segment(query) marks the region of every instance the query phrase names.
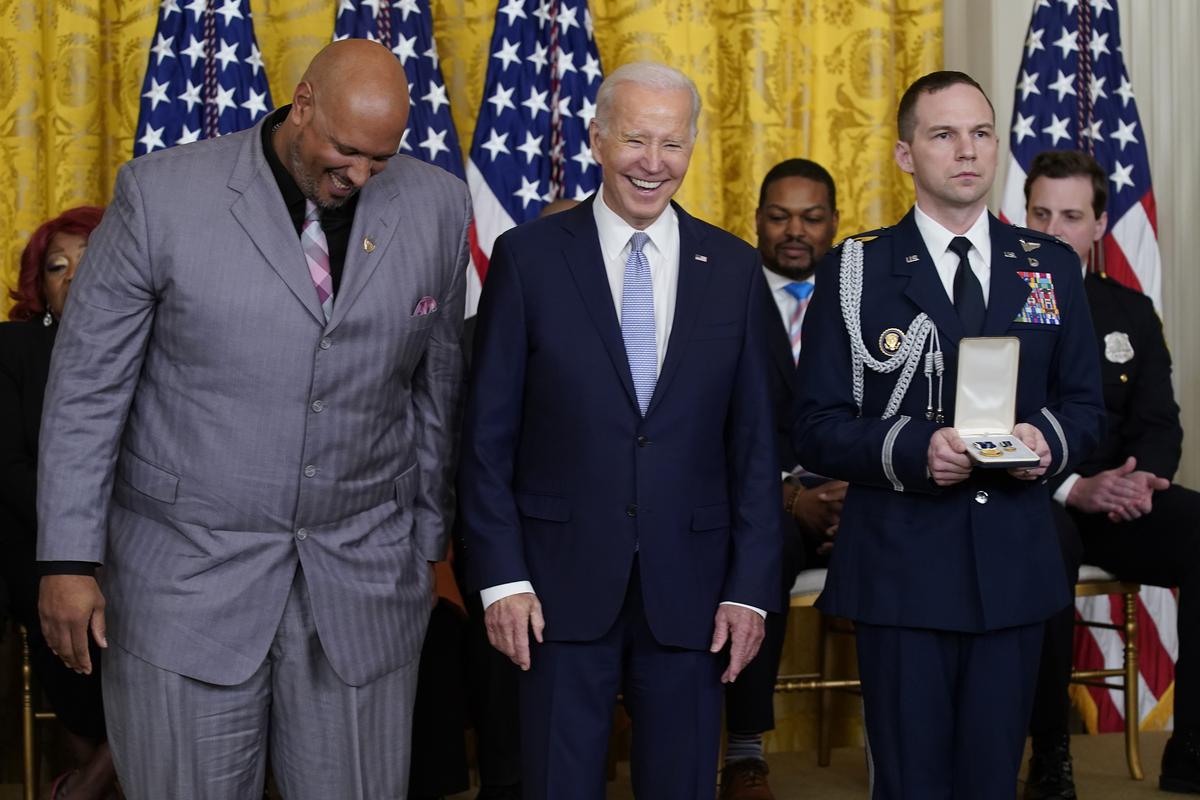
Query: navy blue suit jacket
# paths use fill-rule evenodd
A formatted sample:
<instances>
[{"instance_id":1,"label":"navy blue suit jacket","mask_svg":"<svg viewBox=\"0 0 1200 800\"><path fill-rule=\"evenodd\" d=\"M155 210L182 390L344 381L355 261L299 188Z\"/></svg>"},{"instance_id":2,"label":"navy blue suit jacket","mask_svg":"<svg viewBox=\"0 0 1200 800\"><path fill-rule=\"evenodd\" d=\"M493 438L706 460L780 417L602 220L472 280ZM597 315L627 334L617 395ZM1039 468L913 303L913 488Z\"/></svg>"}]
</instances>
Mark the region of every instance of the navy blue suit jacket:
<instances>
[{"instance_id":1,"label":"navy blue suit jacket","mask_svg":"<svg viewBox=\"0 0 1200 800\"><path fill-rule=\"evenodd\" d=\"M800 461L809 469L851 482L825 590L818 604L826 612L874 624L978 632L1042 621L1069 602L1046 481L1020 481L1003 470L974 469L968 480L942 490L927 477L927 447L935 430L953 423L957 352L963 329L910 212L897 226L865 236L861 324L863 340L877 360L888 356L876 345L886 328L904 329L922 311L936 324L945 356L944 424L926 418L927 390L924 374L917 372L895 418L880 419L898 375L866 371L863 415L853 401L848 338L839 301L840 246L823 261L803 330L804 343L800 366L807 382L796 429ZM990 217L991 275L984 336L1017 336L1021 344L1015 420L1039 427L1053 454L1047 475L1065 474L1093 448L1103 432L1104 412L1095 342L1077 256L1054 237L1008 225ZM1015 322L1032 291L1018 271L1050 273L1061 324Z\"/></svg>"},{"instance_id":2,"label":"navy blue suit jacket","mask_svg":"<svg viewBox=\"0 0 1200 800\"><path fill-rule=\"evenodd\" d=\"M718 604L724 600L779 611L779 492L764 337L764 282L756 251L734 236L689 216L679 206L680 268L672 332L656 388L645 418L639 412L590 203L510 230L496 241L480 304L459 476L470 586L476 589L529 579L542 602L548 640L588 642L607 633L622 606L634 557L638 557L647 619L660 644L706 650Z\"/></svg>"}]
</instances>

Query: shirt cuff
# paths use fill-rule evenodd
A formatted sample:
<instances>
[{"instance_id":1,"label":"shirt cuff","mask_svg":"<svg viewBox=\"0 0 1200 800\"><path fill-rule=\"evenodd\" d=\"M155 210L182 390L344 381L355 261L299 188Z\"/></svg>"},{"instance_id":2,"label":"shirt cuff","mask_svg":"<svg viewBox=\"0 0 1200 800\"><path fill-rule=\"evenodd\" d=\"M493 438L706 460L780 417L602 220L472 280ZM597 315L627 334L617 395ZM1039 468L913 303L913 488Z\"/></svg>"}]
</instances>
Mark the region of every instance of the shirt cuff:
<instances>
[{"instance_id":1,"label":"shirt cuff","mask_svg":"<svg viewBox=\"0 0 1200 800\"><path fill-rule=\"evenodd\" d=\"M93 562L79 561L45 561L38 564L40 576L61 575L77 575L94 577L98 564Z\"/></svg>"},{"instance_id":2,"label":"shirt cuff","mask_svg":"<svg viewBox=\"0 0 1200 800\"><path fill-rule=\"evenodd\" d=\"M1075 484L1081 477L1078 473L1072 473L1065 478L1053 495L1053 499L1065 508L1067 505L1067 499L1071 490Z\"/></svg>"},{"instance_id":3,"label":"shirt cuff","mask_svg":"<svg viewBox=\"0 0 1200 800\"><path fill-rule=\"evenodd\" d=\"M482 606L485 610L496 601L512 595L523 593L534 593L531 581L516 581L483 589L480 593Z\"/></svg>"},{"instance_id":4,"label":"shirt cuff","mask_svg":"<svg viewBox=\"0 0 1200 800\"><path fill-rule=\"evenodd\" d=\"M724 601L719 605L731 605L749 609L758 614L761 618L766 619L766 611L756 607L731 601Z\"/></svg>"}]
</instances>

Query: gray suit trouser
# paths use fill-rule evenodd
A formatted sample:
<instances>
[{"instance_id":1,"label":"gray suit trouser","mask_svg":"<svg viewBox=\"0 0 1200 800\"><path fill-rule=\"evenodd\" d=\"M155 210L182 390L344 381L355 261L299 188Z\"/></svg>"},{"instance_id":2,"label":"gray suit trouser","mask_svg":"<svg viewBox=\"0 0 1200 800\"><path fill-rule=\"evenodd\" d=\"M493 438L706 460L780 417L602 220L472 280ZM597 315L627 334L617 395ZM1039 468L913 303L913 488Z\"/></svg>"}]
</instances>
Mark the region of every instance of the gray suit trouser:
<instances>
[{"instance_id":1,"label":"gray suit trouser","mask_svg":"<svg viewBox=\"0 0 1200 800\"><path fill-rule=\"evenodd\" d=\"M109 739L122 787L129 800L262 800L268 753L275 781L286 800L403 800L407 791L411 720L418 660L359 688L345 684L332 669L320 644L302 571L298 568L278 630L263 665L245 683L233 686L212 685L158 668L113 644L104 655L103 687Z\"/></svg>"}]
</instances>

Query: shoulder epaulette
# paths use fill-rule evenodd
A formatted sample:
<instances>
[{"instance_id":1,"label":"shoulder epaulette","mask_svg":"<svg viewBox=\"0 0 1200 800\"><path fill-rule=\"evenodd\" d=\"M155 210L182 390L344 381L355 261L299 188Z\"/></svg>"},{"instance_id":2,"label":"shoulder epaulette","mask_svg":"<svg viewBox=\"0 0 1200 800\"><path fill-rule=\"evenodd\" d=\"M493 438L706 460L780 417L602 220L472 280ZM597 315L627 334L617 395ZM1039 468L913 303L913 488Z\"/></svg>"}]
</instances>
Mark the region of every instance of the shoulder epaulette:
<instances>
[{"instance_id":1,"label":"shoulder epaulette","mask_svg":"<svg viewBox=\"0 0 1200 800\"><path fill-rule=\"evenodd\" d=\"M891 230L887 227L883 227L867 231L849 236L847 240L852 239L864 243L870 242L881 237L887 237L891 235Z\"/></svg>"},{"instance_id":2,"label":"shoulder epaulette","mask_svg":"<svg viewBox=\"0 0 1200 800\"><path fill-rule=\"evenodd\" d=\"M1041 243L1047 243L1060 245L1065 248L1074 255L1074 251L1070 244L1057 236L1016 225L1011 225L1018 234L1023 243L1033 240L1035 244L1040 246ZM1027 251L1031 248L1026 247Z\"/></svg>"}]
</instances>

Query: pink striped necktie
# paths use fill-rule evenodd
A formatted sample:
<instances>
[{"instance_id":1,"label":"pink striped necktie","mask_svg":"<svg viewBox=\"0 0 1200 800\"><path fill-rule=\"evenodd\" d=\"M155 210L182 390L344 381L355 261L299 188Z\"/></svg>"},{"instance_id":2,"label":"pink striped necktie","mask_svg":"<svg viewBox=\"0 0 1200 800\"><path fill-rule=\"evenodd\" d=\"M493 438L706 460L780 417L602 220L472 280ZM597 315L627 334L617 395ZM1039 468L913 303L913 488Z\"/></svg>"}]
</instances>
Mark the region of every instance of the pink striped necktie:
<instances>
[{"instance_id":1,"label":"pink striped necktie","mask_svg":"<svg viewBox=\"0 0 1200 800\"><path fill-rule=\"evenodd\" d=\"M332 280L327 240L319 219L319 208L310 200L306 200L306 213L301 232L301 244L326 322L330 320L334 302Z\"/></svg>"},{"instance_id":2,"label":"pink striped necktie","mask_svg":"<svg viewBox=\"0 0 1200 800\"><path fill-rule=\"evenodd\" d=\"M801 332L803 319L815 285L810 281L793 282L782 287L797 301L789 322L789 336L794 360L798 361L801 348Z\"/></svg>"}]
</instances>

